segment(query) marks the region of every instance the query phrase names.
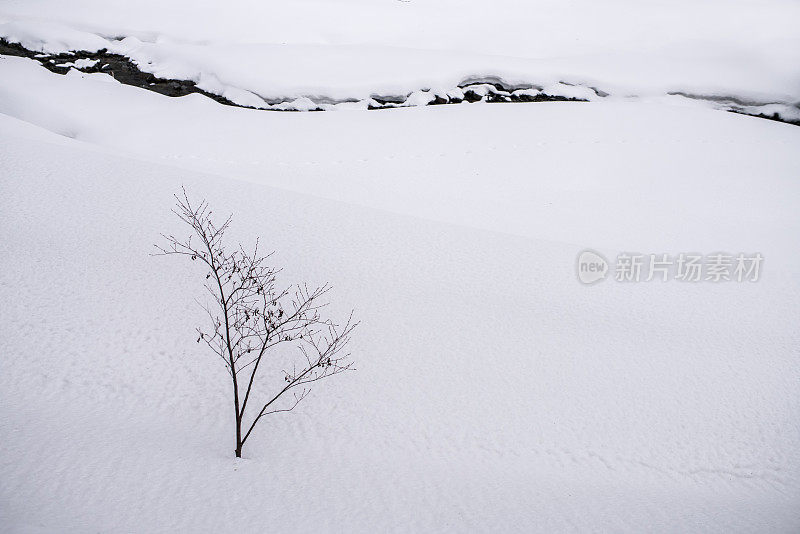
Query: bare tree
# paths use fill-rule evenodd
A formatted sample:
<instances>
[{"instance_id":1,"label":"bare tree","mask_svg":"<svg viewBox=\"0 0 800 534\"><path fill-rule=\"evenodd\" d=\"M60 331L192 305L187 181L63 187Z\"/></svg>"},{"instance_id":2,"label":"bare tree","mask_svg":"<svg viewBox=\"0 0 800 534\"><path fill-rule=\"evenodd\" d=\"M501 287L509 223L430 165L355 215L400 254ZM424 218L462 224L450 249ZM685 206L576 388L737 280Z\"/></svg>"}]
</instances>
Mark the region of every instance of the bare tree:
<instances>
[{"instance_id":1,"label":"bare tree","mask_svg":"<svg viewBox=\"0 0 800 534\"><path fill-rule=\"evenodd\" d=\"M205 286L211 297L211 305L203 305L211 323L206 328L197 328L198 343L203 342L223 361L232 381L232 393L235 412L236 457L241 457L242 448L258 423L265 415L292 410L309 394L309 384L354 368L344 350L357 323L352 322L352 312L343 327L321 316L321 310L327 304L323 299L331 289L328 284L312 289L305 285L281 289L275 284L278 271L265 263L271 254L259 255L257 239L253 252L249 253L240 245L231 250L222 241L233 217L229 217L218 227L212 220L212 213L205 199L193 207L184 189L181 196L175 195L177 203L173 211L193 232L184 239L162 234L166 244L156 246L158 255L180 255L200 263L205 269ZM276 352L276 347L293 343L296 357L291 369L283 368L281 386L265 397L251 417L247 411L261 370L262 376L267 366L261 364Z\"/></svg>"}]
</instances>

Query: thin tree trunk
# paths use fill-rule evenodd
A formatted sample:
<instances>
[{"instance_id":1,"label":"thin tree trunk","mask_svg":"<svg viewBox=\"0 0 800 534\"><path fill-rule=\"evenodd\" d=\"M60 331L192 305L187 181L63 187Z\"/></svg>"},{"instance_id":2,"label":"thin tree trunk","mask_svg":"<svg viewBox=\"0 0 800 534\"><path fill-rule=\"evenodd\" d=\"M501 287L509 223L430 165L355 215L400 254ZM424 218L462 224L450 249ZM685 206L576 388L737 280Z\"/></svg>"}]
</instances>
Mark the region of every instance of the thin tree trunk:
<instances>
[{"instance_id":1,"label":"thin tree trunk","mask_svg":"<svg viewBox=\"0 0 800 534\"><path fill-rule=\"evenodd\" d=\"M237 458L241 458L241 454L243 443L242 445L241 432L241 418L238 413L238 409L237 407L236 422L236 444L235 455Z\"/></svg>"},{"instance_id":2,"label":"thin tree trunk","mask_svg":"<svg viewBox=\"0 0 800 534\"><path fill-rule=\"evenodd\" d=\"M238 391L238 387L237 378L234 371L234 373L232 373L233 381L235 416L236 434L236 443L235 456L240 459L243 444L242 441L241 430L242 414L240 413Z\"/></svg>"}]
</instances>

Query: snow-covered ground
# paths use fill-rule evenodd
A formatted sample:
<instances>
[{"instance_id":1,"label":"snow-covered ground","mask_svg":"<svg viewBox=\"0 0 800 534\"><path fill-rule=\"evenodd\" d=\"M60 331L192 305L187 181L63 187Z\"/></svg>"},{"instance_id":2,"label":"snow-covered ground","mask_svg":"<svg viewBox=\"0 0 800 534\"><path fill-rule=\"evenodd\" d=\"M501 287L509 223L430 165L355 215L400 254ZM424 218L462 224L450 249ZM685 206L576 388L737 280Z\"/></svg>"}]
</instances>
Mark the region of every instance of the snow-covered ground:
<instances>
[{"instance_id":1,"label":"snow-covered ground","mask_svg":"<svg viewBox=\"0 0 800 534\"><path fill-rule=\"evenodd\" d=\"M800 530L800 223L800 127L707 109L691 100L659 94L586 103L480 104L341 113L274 113L223 106L199 94L175 99L123 85L104 74L53 74L29 59L0 56L0 514L0 530L12 532L411 532L795 532ZM39 25L52 43L63 28L104 39L125 34L158 46L285 45L287 55L309 46L419 48L476 57L503 54L549 61L566 45L573 59L606 42L608 55L627 50L614 67L630 72L631 40L639 39L645 49L681 48L696 39L748 49L742 58L775 75L724 88L796 97L789 82L798 69L780 61L796 52L789 45L762 62L776 40L792 42L785 15L797 10L794 3L635 4L611 3L605 9L578 2L529 7L411 2L305 4L280 17L281 4L243 1L228 8L87 2L7 2L0 6L0 16L26 30ZM293 413L273 417L257 429L241 460L234 459L228 383L224 368L195 342L193 327L203 321L201 275L194 264L149 256L161 232L185 232L169 209L181 184L221 214L235 213L232 237L274 248L283 281L332 282L332 311L339 316L353 307L362 321L351 346L358 370L319 385ZM588 247L612 259L620 253L761 253L765 260L758 282L604 282L585 287L575 277L576 256ZM361 82L344 74L371 71L355 67L338 77L315 79L321 88L352 90ZM568 14L582 31L579 44L561 34ZM512 29L478 42L475 35L501 21ZM535 18L549 33L521 32ZM562 48L543 47L559 34Z\"/></svg>"}]
</instances>

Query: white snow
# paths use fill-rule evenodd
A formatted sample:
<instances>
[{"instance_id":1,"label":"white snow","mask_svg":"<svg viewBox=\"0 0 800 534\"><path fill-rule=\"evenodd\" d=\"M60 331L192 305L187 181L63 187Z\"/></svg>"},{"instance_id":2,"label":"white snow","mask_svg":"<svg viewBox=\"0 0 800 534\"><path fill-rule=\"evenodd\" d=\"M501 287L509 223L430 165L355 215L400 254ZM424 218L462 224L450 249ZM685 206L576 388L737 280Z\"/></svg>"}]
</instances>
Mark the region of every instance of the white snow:
<instances>
[{"instance_id":1,"label":"white snow","mask_svg":"<svg viewBox=\"0 0 800 534\"><path fill-rule=\"evenodd\" d=\"M573 86L596 87L614 96L657 97L672 92L709 97L734 97L757 104L782 104L785 110L800 101L800 38L794 21L800 20L800 4L786 0L726 0L654 2L557 0L481 2L475 0L397 1L336 0L323 3L305 0L293 1L290 6L276 0L216 2L141 0L134 10L121 0L83 0L67 3L50 0L9 0L0 9L0 19L11 21L0 27L0 36L38 50L105 49L131 57L141 69L163 78L187 79L203 84L203 88L249 106L264 107L263 101L289 101L301 97L361 101L373 95L406 95L425 88L445 92L469 77L495 75L510 83L548 85L566 82Z\"/></svg>"},{"instance_id":2,"label":"white snow","mask_svg":"<svg viewBox=\"0 0 800 534\"><path fill-rule=\"evenodd\" d=\"M87 73L71 68L65 75L66 77L71 78L77 78L101 82L104 83L111 83L115 84L120 83L111 76L105 73Z\"/></svg>"},{"instance_id":3,"label":"white snow","mask_svg":"<svg viewBox=\"0 0 800 534\"><path fill-rule=\"evenodd\" d=\"M29 49L50 54L66 53L77 50L97 51L107 45L107 41L98 35L70 28L62 24L36 21L38 22L8 22L0 25L0 36L11 42L18 43Z\"/></svg>"},{"instance_id":4,"label":"white snow","mask_svg":"<svg viewBox=\"0 0 800 534\"><path fill-rule=\"evenodd\" d=\"M176 99L118 83L110 74L80 72L92 60L70 60L67 75L52 74L30 58L0 57L0 531L18 532L800 532L800 209L800 127L711 109L715 107L800 118L800 4L788 0L676 2L350 0L308 1L6 0L0 7L0 37L51 55L78 49L127 54L147 73L193 81L202 89L245 106L291 110L337 109L343 113L281 113L224 106L198 93ZM219 217L235 213L230 237L274 249L281 282L333 283L331 314L341 316L354 307L361 322L351 346L358 371L319 384L293 413L274 416L258 428L239 461L233 458L229 379L218 361L195 343L194 327L203 321L201 275L191 262L149 256L161 233L185 233L170 209L182 184L194 198L206 197ZM612 259L620 253L762 253L765 263L757 283L578 283L575 257L587 248ZM543 93L591 101L419 107L440 96L464 98L459 82L474 81L471 91L488 95L497 76L531 98ZM380 97L399 109L366 112Z\"/></svg>"},{"instance_id":5,"label":"white snow","mask_svg":"<svg viewBox=\"0 0 800 534\"><path fill-rule=\"evenodd\" d=\"M559 103L440 106L365 113L275 113L222 106L198 94L175 99L127 86L52 74L28 59L0 57L0 318L4 348L0 371L0 524L10 531L351 531L755 531L790 532L800 526L800 399L799 310L800 128L759 119L664 103ZM243 461L233 460L227 379L221 366L193 342L201 277L192 264L147 256L159 233L183 231L169 210L180 184L209 199L219 215L235 212L234 236L249 242L257 235L276 252L284 281L333 282L333 313L355 308L363 322L352 346L359 371L319 386L294 414L269 420L247 446ZM604 283L584 288L574 277L575 256L587 246L614 258L617 252L759 251L766 257L762 280L752 284Z\"/></svg>"},{"instance_id":6,"label":"white snow","mask_svg":"<svg viewBox=\"0 0 800 534\"><path fill-rule=\"evenodd\" d=\"M415 91L409 95L408 99L405 101L405 105L411 106L415 106L426 105L435 100L435 95L428 91Z\"/></svg>"},{"instance_id":7,"label":"white snow","mask_svg":"<svg viewBox=\"0 0 800 534\"><path fill-rule=\"evenodd\" d=\"M544 87L541 92L548 95L592 101L598 98L597 94L591 89L587 87L581 86L568 85L563 83L555 83Z\"/></svg>"},{"instance_id":8,"label":"white snow","mask_svg":"<svg viewBox=\"0 0 800 534\"><path fill-rule=\"evenodd\" d=\"M78 60L61 63L56 64L57 67L73 67L77 69L81 69L94 67L100 60L82 59L76 59Z\"/></svg>"}]
</instances>

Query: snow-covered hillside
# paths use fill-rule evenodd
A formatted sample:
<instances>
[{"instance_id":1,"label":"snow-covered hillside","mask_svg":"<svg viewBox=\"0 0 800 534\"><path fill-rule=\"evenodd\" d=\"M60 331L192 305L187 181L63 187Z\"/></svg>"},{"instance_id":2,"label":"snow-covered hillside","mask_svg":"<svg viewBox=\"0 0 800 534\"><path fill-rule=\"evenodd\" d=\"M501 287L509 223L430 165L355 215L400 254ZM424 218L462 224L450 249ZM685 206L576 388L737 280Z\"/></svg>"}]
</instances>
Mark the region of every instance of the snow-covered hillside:
<instances>
[{"instance_id":1,"label":"snow-covered hillside","mask_svg":"<svg viewBox=\"0 0 800 534\"><path fill-rule=\"evenodd\" d=\"M800 527L800 255L800 127L712 110L689 99L654 94L593 102L469 105L332 113L275 113L224 106L198 94L174 99L117 82L106 74L53 74L30 59L0 55L0 522L2 532L796 532ZM194 10L84 0L72 6L53 2L5 2L0 15L16 28L110 37L129 34L162 50L272 44L302 58L303 45L359 50L420 48L473 58L501 54L558 63L549 43L571 14L583 38L564 54L583 58L604 42L611 57L638 38L646 49L690 46L694 38L750 50L741 56L774 75L727 87L786 95L798 70L781 61L795 52L784 48L771 62L760 59L788 29L789 3L677 4L659 18L659 7L613 3L603 10L580 2L490 9L466 3L463 27L453 18L459 4L411 2L314 4L314 9L269 18L280 4L240 2L229 10L203 4ZM170 209L182 184L195 198L206 197L220 216L235 213L231 237L271 248L283 282L333 283L332 314L355 310L361 322L351 347L358 371L318 385L293 413L273 416L256 430L240 461L233 457L229 380L219 361L195 342L203 273L193 263L149 255L161 232L186 233ZM576 276L576 256L587 247L613 260L619 253L760 253L765 260L758 282L605 282L583 286ZM356 87L355 68L316 81L321 88ZM479 21L509 24L490 39L475 41ZM771 19L774 31L751 30L746 44L740 14L757 27ZM522 32L533 19L551 33ZM711 61L721 72L737 73L740 66ZM633 73L626 55L613 66Z\"/></svg>"}]
</instances>

